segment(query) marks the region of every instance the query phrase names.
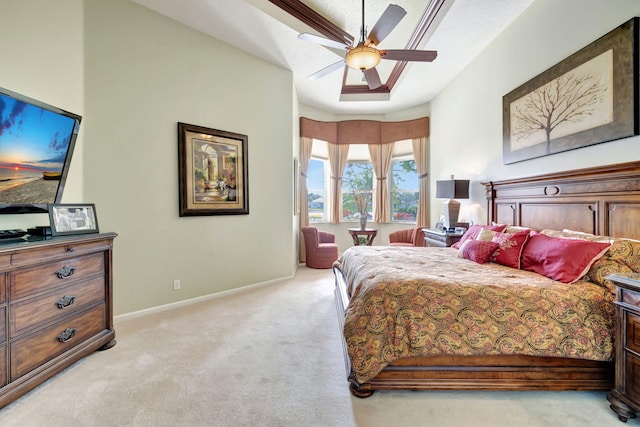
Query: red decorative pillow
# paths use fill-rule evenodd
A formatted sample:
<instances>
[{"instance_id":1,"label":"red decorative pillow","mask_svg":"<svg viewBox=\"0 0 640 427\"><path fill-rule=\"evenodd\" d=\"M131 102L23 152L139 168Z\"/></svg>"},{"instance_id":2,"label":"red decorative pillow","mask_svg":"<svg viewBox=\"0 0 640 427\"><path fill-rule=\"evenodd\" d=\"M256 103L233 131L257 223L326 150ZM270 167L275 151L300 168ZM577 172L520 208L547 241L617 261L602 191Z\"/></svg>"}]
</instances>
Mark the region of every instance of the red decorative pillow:
<instances>
[{"instance_id":1,"label":"red decorative pillow","mask_svg":"<svg viewBox=\"0 0 640 427\"><path fill-rule=\"evenodd\" d=\"M497 242L478 240L468 239L460 248L458 254L459 257L468 259L478 263L483 264L487 262L493 253L499 246Z\"/></svg>"},{"instance_id":2,"label":"red decorative pillow","mask_svg":"<svg viewBox=\"0 0 640 427\"><path fill-rule=\"evenodd\" d=\"M500 225L494 225L490 226L484 225L474 225L469 228L457 243L453 244L452 247L459 249L464 241L471 239L476 239L481 230L485 228L492 231L501 232L506 228L507 224L502 224Z\"/></svg>"},{"instance_id":3,"label":"red decorative pillow","mask_svg":"<svg viewBox=\"0 0 640 427\"><path fill-rule=\"evenodd\" d=\"M510 267L520 269L521 261L521 256L523 248L529 237L530 233L529 231L522 231L514 233L495 233L491 241L498 243L499 247L493 254L490 259L490 261Z\"/></svg>"},{"instance_id":4,"label":"red decorative pillow","mask_svg":"<svg viewBox=\"0 0 640 427\"><path fill-rule=\"evenodd\" d=\"M570 284L582 278L588 271L593 263L603 255L610 247L611 243L595 242L591 241L550 237L536 232L532 232L522 252L521 268L528 271L532 271L558 281Z\"/></svg>"}]
</instances>

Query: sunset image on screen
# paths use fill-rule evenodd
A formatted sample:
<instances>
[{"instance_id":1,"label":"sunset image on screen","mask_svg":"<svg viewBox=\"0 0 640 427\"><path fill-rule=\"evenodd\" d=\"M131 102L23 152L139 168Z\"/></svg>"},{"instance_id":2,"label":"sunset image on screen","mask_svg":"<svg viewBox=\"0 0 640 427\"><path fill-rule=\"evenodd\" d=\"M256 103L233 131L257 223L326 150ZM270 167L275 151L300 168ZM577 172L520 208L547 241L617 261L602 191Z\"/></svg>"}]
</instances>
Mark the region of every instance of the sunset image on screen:
<instances>
[{"instance_id":1,"label":"sunset image on screen","mask_svg":"<svg viewBox=\"0 0 640 427\"><path fill-rule=\"evenodd\" d=\"M0 94L0 204L15 203L53 203L59 183L68 147L75 123L75 119Z\"/></svg>"}]
</instances>

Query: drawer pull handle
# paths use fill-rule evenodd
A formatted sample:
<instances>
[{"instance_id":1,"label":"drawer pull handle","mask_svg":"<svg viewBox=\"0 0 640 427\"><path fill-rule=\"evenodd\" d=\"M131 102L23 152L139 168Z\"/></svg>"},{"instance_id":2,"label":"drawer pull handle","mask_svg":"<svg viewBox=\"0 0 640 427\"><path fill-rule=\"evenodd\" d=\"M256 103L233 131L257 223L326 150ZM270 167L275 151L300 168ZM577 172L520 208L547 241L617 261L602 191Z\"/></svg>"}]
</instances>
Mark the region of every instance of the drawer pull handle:
<instances>
[{"instance_id":1,"label":"drawer pull handle","mask_svg":"<svg viewBox=\"0 0 640 427\"><path fill-rule=\"evenodd\" d=\"M61 269L56 272L57 277L61 279L67 278L71 276L75 273L76 268L75 267L63 266Z\"/></svg>"},{"instance_id":2,"label":"drawer pull handle","mask_svg":"<svg viewBox=\"0 0 640 427\"><path fill-rule=\"evenodd\" d=\"M56 304L56 305L59 309L63 309L72 305L75 301L76 297L72 295L64 295Z\"/></svg>"},{"instance_id":3,"label":"drawer pull handle","mask_svg":"<svg viewBox=\"0 0 640 427\"><path fill-rule=\"evenodd\" d=\"M65 252L69 253L74 252L74 248L70 246L69 246L65 248Z\"/></svg>"},{"instance_id":4,"label":"drawer pull handle","mask_svg":"<svg viewBox=\"0 0 640 427\"><path fill-rule=\"evenodd\" d=\"M61 343L65 343L71 340L75 335L77 331L77 328L66 328L57 338L57 340Z\"/></svg>"}]
</instances>

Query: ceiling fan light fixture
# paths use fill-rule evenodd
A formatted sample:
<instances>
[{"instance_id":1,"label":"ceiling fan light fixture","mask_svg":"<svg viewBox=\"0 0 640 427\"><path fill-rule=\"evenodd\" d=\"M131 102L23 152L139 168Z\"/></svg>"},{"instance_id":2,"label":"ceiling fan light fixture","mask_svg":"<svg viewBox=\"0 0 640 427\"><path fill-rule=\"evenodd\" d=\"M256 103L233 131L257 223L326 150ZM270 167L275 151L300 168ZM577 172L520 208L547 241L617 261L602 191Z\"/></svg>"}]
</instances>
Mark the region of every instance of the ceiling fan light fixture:
<instances>
[{"instance_id":1,"label":"ceiling fan light fixture","mask_svg":"<svg viewBox=\"0 0 640 427\"><path fill-rule=\"evenodd\" d=\"M380 52L376 48L365 46L359 43L359 45L348 50L345 59L347 65L351 68L362 71L374 68L380 62L381 56Z\"/></svg>"}]
</instances>

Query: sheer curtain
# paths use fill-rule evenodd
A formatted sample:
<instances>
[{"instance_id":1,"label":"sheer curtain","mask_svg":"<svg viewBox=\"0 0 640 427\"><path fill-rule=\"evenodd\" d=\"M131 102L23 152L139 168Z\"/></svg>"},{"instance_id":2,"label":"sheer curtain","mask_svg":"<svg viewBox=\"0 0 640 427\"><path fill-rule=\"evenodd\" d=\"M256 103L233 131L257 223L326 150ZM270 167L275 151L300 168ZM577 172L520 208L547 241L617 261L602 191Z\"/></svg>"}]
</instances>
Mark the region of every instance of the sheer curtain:
<instances>
[{"instance_id":1,"label":"sheer curtain","mask_svg":"<svg viewBox=\"0 0 640 427\"><path fill-rule=\"evenodd\" d=\"M375 210L374 221L378 223L385 223L390 221L390 200L387 179L390 167L394 145L396 143L386 143L384 144L372 144L368 145L370 155L374 172L377 180L375 188Z\"/></svg>"},{"instance_id":2,"label":"sheer curtain","mask_svg":"<svg viewBox=\"0 0 640 427\"><path fill-rule=\"evenodd\" d=\"M428 148L427 137L421 137L417 138L413 138L412 141L415 165L419 176L419 191L418 208L416 218L416 227L428 227L430 223L428 206L429 196L429 182L428 178L429 173L428 164Z\"/></svg>"},{"instance_id":3,"label":"sheer curtain","mask_svg":"<svg viewBox=\"0 0 640 427\"><path fill-rule=\"evenodd\" d=\"M300 176L298 177L299 181L299 192L298 196L300 203L300 227L309 226L308 199L308 184L307 180L308 174L309 164L311 157L313 143L313 139L309 137L301 137L300 158Z\"/></svg>"},{"instance_id":4,"label":"sheer curtain","mask_svg":"<svg viewBox=\"0 0 640 427\"><path fill-rule=\"evenodd\" d=\"M330 220L331 223L339 223L342 218L342 201L341 197L342 189L342 177L347 158L349 147L349 145L343 145L328 143L328 150L331 175L331 182L330 195L332 203L331 205Z\"/></svg>"}]
</instances>

